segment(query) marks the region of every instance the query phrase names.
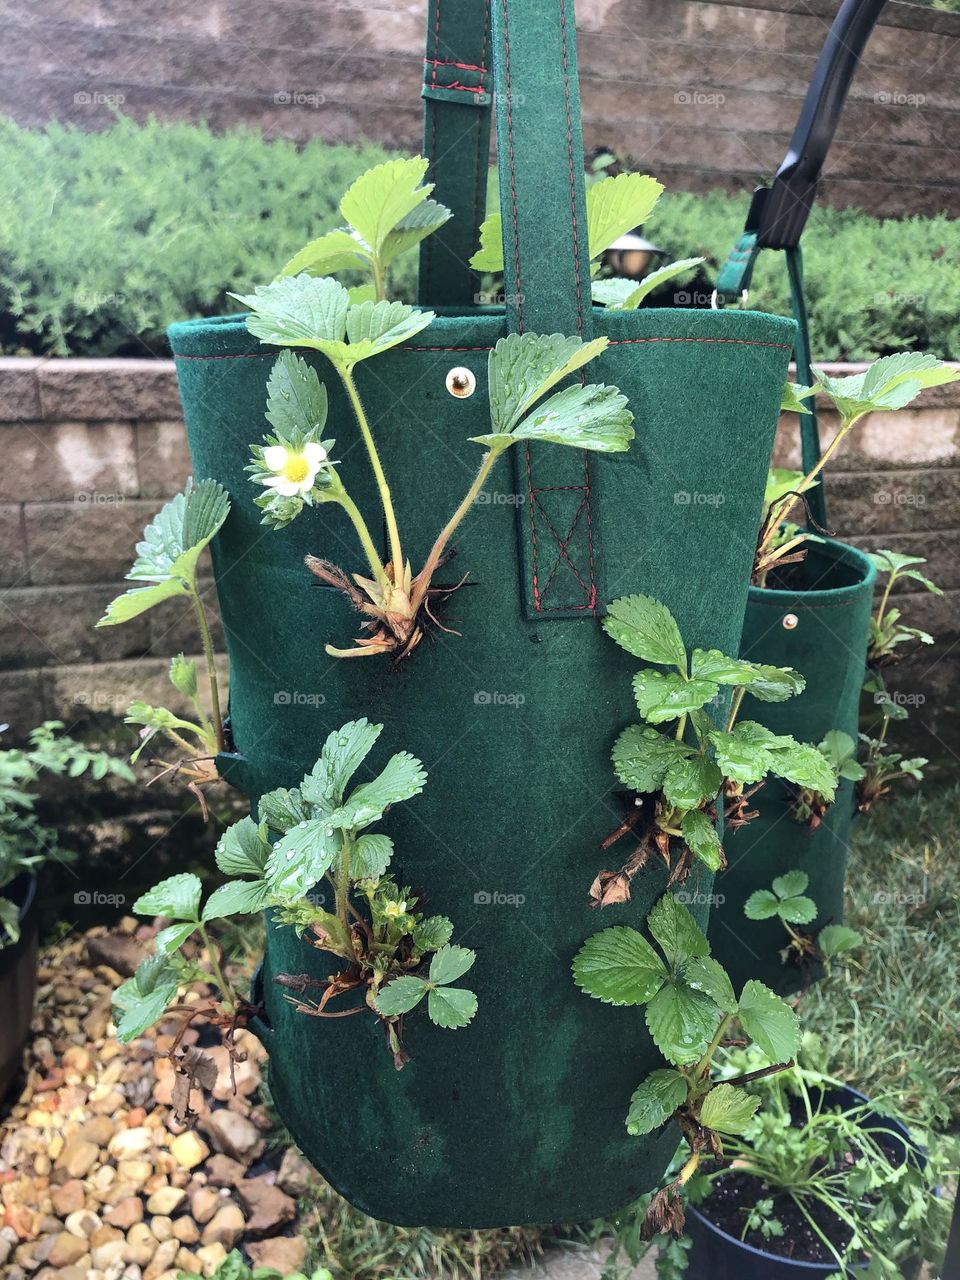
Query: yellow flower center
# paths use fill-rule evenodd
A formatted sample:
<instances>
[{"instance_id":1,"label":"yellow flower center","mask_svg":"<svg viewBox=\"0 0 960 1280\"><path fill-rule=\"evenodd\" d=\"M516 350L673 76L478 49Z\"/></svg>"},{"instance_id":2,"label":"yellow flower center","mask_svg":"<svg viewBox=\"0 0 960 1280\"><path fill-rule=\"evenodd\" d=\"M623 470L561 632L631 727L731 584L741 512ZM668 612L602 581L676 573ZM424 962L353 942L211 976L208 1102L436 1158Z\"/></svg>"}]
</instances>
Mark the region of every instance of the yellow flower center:
<instances>
[{"instance_id":1,"label":"yellow flower center","mask_svg":"<svg viewBox=\"0 0 960 1280\"><path fill-rule=\"evenodd\" d=\"M282 469L282 476L290 482L297 484L303 482L309 474L310 465L305 456L301 454L290 454L287 458Z\"/></svg>"},{"instance_id":2,"label":"yellow flower center","mask_svg":"<svg viewBox=\"0 0 960 1280\"><path fill-rule=\"evenodd\" d=\"M398 918L405 913L406 902L390 902L385 905L384 913L387 918Z\"/></svg>"}]
</instances>

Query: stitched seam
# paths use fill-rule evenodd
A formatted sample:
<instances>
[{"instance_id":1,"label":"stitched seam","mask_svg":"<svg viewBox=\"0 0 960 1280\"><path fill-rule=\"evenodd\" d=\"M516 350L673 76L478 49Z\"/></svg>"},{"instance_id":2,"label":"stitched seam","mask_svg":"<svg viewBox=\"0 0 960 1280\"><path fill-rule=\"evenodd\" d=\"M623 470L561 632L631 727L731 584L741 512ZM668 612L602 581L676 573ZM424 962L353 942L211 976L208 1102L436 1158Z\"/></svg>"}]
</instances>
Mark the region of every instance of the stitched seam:
<instances>
[{"instance_id":1,"label":"stitched seam","mask_svg":"<svg viewBox=\"0 0 960 1280\"><path fill-rule=\"evenodd\" d=\"M511 200L515 261L515 289L518 318L518 333L523 331L520 246L516 183L516 160L514 146L509 33L508 26L507 0L501 0L503 27L504 59L508 142L508 165L510 178Z\"/></svg>"},{"instance_id":2,"label":"stitched seam","mask_svg":"<svg viewBox=\"0 0 960 1280\"><path fill-rule=\"evenodd\" d=\"M488 69L485 65L466 64L455 60L439 59L425 59L426 63L434 67L443 66L449 66L464 70L480 72L485 75ZM481 55L483 63L485 60L485 52ZM434 79L437 73L434 72Z\"/></svg>"},{"instance_id":3,"label":"stitched seam","mask_svg":"<svg viewBox=\"0 0 960 1280\"><path fill-rule=\"evenodd\" d=\"M590 597L590 592L568 550L570 544L585 508L585 500L582 496L572 522L565 538L561 536L550 520L542 504L537 502L545 522L558 547L558 556L541 594L545 598L558 573L562 563L567 563L585 596Z\"/></svg>"},{"instance_id":4,"label":"stitched seam","mask_svg":"<svg viewBox=\"0 0 960 1280\"><path fill-rule=\"evenodd\" d=\"M662 342L704 343L760 346L788 350L793 350L790 344L768 341L739 339L660 337L633 339L611 340L609 346ZM395 350L406 352L478 352L493 350L491 345L463 346L446 346L442 345L420 346L398 346ZM201 361L258 358L276 358L276 352L239 353L230 355L193 355L173 353L174 360L188 360Z\"/></svg>"},{"instance_id":5,"label":"stitched seam","mask_svg":"<svg viewBox=\"0 0 960 1280\"><path fill-rule=\"evenodd\" d=\"M480 195L483 143L485 132L481 118L475 125L477 132L477 147L474 177L474 186L472 216L472 230L475 237L478 231L480 220ZM490 0L486 0L485 9L483 37L481 53L481 63L485 65L487 61L488 44L490 21Z\"/></svg>"}]
</instances>

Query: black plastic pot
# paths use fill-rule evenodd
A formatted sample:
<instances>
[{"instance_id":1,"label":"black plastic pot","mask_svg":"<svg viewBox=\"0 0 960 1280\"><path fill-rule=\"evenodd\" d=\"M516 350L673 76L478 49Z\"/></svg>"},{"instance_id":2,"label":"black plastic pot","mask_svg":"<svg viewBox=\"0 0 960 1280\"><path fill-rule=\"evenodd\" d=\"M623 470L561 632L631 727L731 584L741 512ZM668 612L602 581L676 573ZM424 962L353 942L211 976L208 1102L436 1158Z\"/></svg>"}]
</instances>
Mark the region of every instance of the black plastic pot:
<instances>
[{"instance_id":1,"label":"black plastic pot","mask_svg":"<svg viewBox=\"0 0 960 1280\"><path fill-rule=\"evenodd\" d=\"M38 935L37 878L24 873L3 890L4 896L19 904L20 939L16 943L0 949L0 1073L0 1098L4 1097L16 1079L20 1069L23 1048L28 1035L33 1014L37 983Z\"/></svg>"},{"instance_id":2,"label":"black plastic pot","mask_svg":"<svg viewBox=\"0 0 960 1280\"><path fill-rule=\"evenodd\" d=\"M686 1280L815 1280L837 1274L837 1264L796 1261L759 1249L732 1236L710 1221L704 1210L689 1206L686 1212L686 1231L692 1243ZM897 1121L872 1112L863 1117L864 1128L885 1128L900 1135L903 1144L897 1144L896 1156L905 1160L909 1155L922 1161L923 1154L904 1125ZM848 1087L825 1091L826 1106L848 1108L870 1102L866 1096ZM919 1274L920 1265L905 1265L902 1273L906 1280L911 1280ZM850 1269L858 1272L866 1267L864 1263Z\"/></svg>"}]
</instances>

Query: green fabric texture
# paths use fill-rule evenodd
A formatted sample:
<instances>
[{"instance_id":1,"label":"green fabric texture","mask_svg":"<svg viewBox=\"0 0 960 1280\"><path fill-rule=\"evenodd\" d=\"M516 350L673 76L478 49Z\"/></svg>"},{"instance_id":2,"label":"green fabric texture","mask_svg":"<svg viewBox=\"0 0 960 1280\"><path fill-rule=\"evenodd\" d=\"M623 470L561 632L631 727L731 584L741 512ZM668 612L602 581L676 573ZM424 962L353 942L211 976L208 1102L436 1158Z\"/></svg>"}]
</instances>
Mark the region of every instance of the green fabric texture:
<instances>
[{"instance_id":1,"label":"green fabric texture","mask_svg":"<svg viewBox=\"0 0 960 1280\"><path fill-rule=\"evenodd\" d=\"M832 539L810 547L806 561L798 567L800 580L797 591L750 588L741 653L751 660L796 668L806 679L807 687L801 695L779 704L761 703L747 695L739 719L755 719L773 731L816 743L831 729L843 730L856 740L875 574L874 566L862 552ZM736 987L754 977L784 993L801 988L804 976L798 968L783 965L779 953L789 940L779 919L752 922L743 915L744 903L756 889L769 888L774 877L796 868L810 875L806 894L818 904L818 914L807 930L842 921L844 876L854 807L852 783L842 780L835 801L816 830L797 822L790 812L788 792L782 783L769 779L754 798L759 817L738 830L725 832L724 847L730 865L717 879L718 902L712 908L709 933L715 955L729 971ZM787 630L782 620L793 613L797 626Z\"/></svg>"},{"instance_id":2,"label":"green fabric texture","mask_svg":"<svg viewBox=\"0 0 960 1280\"><path fill-rule=\"evenodd\" d=\"M421 242L419 284L421 303L431 306L470 306L479 288L479 277L469 266L469 257L476 251L479 227L485 212L492 92L489 4L468 0L430 0L427 15L427 37L422 94L425 101L423 154L432 160L427 179L435 184L433 198L451 210L453 216L438 232Z\"/></svg>"},{"instance_id":3,"label":"green fabric texture","mask_svg":"<svg viewBox=\"0 0 960 1280\"><path fill-rule=\"evenodd\" d=\"M233 496L233 509L212 550L231 668L231 719L238 752L233 778L252 798L309 770L328 731L362 714L387 725L370 769L401 748L421 756L430 774L425 793L389 814L399 876L428 893L430 910L450 914L460 938L479 953L470 977L481 1007L470 1028L450 1033L412 1016L406 1037L414 1060L397 1074L372 1017L320 1021L295 1012L273 980L278 972L322 972L325 962L287 930L268 930L264 980L273 1097L300 1146L331 1183L364 1211L398 1223L473 1227L589 1218L616 1209L658 1181L677 1135L629 1138L623 1122L632 1091L646 1071L660 1064L639 1013L590 1001L573 985L569 965L586 937L608 924L641 922L665 885L657 871L637 878L633 903L598 914L587 906L588 883L611 860L598 846L624 815L608 753L620 729L636 717L629 685L637 663L605 637L592 608L562 621L530 619L522 611L527 566L519 559L515 509L536 526L542 603L547 611L555 584L589 595L604 574L606 599L636 591L654 594L674 610L688 644L733 650L739 640L766 468L793 336L793 321L754 313L644 310L595 315L595 329L612 340L589 374L618 386L630 397L638 436L628 453L597 458L575 531L555 523L554 494L515 488L508 463L490 476L488 503L478 504L455 538L457 558L441 577L475 583L454 595L444 621L463 635L433 634L399 670L385 660L339 661L324 656L323 642L346 643L356 632L357 614L302 567L308 551L360 569L350 529L335 509L315 507L281 533L262 529L244 465L265 430L265 384L276 351L261 348L239 318L176 324L170 330L196 476L216 476ZM420 564L441 522L462 497L479 459L466 437L486 430L487 351L506 330L503 316L441 316L411 343L357 369L412 560ZM324 359L307 354L331 393L328 425L347 487L364 511L375 511L375 493L345 397ZM445 373L462 364L476 373L477 393L461 401L445 392ZM484 892L526 895L520 908L476 901Z\"/></svg>"}]
</instances>

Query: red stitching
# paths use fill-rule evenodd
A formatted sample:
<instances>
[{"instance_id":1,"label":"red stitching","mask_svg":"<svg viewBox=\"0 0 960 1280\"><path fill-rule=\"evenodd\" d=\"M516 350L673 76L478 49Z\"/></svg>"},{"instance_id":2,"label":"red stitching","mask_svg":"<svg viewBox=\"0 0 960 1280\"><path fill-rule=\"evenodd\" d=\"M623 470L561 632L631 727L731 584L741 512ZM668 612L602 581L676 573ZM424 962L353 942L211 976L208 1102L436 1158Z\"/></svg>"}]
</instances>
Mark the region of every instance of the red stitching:
<instances>
[{"instance_id":1,"label":"red stitching","mask_svg":"<svg viewBox=\"0 0 960 1280\"><path fill-rule=\"evenodd\" d=\"M477 149L474 176L474 189L472 213L472 233L476 236L480 222L479 210L480 206L481 173L483 153L484 126L478 122L476 126L477 132ZM488 43L490 24L490 0L486 0L481 55L481 63L485 65L487 61Z\"/></svg>"},{"instance_id":2,"label":"red stitching","mask_svg":"<svg viewBox=\"0 0 960 1280\"><path fill-rule=\"evenodd\" d=\"M474 86L464 85L457 82L449 84L442 84L436 87L438 92L448 91L446 90L465 92L479 97L486 95L486 90L482 85ZM432 83L431 88L435 87Z\"/></svg>"},{"instance_id":3,"label":"red stitching","mask_svg":"<svg viewBox=\"0 0 960 1280\"><path fill-rule=\"evenodd\" d=\"M439 54L440 50L441 1L442 0L436 0L436 8L434 28L434 52ZM437 64L434 63L431 83L435 88L437 81Z\"/></svg>"},{"instance_id":4,"label":"red stitching","mask_svg":"<svg viewBox=\"0 0 960 1280\"><path fill-rule=\"evenodd\" d=\"M652 337L636 339L610 340L610 346L660 342L705 343L718 344L749 345L792 350L791 344L768 341L724 338L690 337ZM394 348L403 352L474 352L489 351L493 349L491 345L463 346L447 346L443 345L417 346L411 345ZM174 360L218 360L275 357L276 352L239 353L234 355L222 355L202 356L173 353Z\"/></svg>"},{"instance_id":5,"label":"red stitching","mask_svg":"<svg viewBox=\"0 0 960 1280\"><path fill-rule=\"evenodd\" d=\"M438 66L450 66L460 69L487 74L488 68L483 65L479 65L467 64L453 60L439 59L427 59L423 60L429 65ZM485 61L485 52L482 55ZM435 81L436 72L434 72L434 79Z\"/></svg>"},{"instance_id":6,"label":"red stitching","mask_svg":"<svg viewBox=\"0 0 960 1280\"><path fill-rule=\"evenodd\" d=\"M530 444L525 442L525 458L528 484L532 551L532 586L536 611L541 610L538 576L538 549L535 512L535 502L532 475L532 468Z\"/></svg>"},{"instance_id":7,"label":"red stitching","mask_svg":"<svg viewBox=\"0 0 960 1280\"><path fill-rule=\"evenodd\" d=\"M565 3L561 0L560 9L564 88L565 93L567 137L574 258L578 320L578 333L582 334L583 324L583 308L579 246L579 232L577 220L573 154L573 136L569 82L569 75L565 13ZM581 372L581 383L585 375Z\"/></svg>"},{"instance_id":8,"label":"red stitching","mask_svg":"<svg viewBox=\"0 0 960 1280\"><path fill-rule=\"evenodd\" d=\"M518 323L518 332L523 334L522 298L520 252L516 183L516 170L513 129L510 52L507 9L507 0L501 0L504 37L504 55L508 142L508 151L515 258L515 288Z\"/></svg>"}]
</instances>

